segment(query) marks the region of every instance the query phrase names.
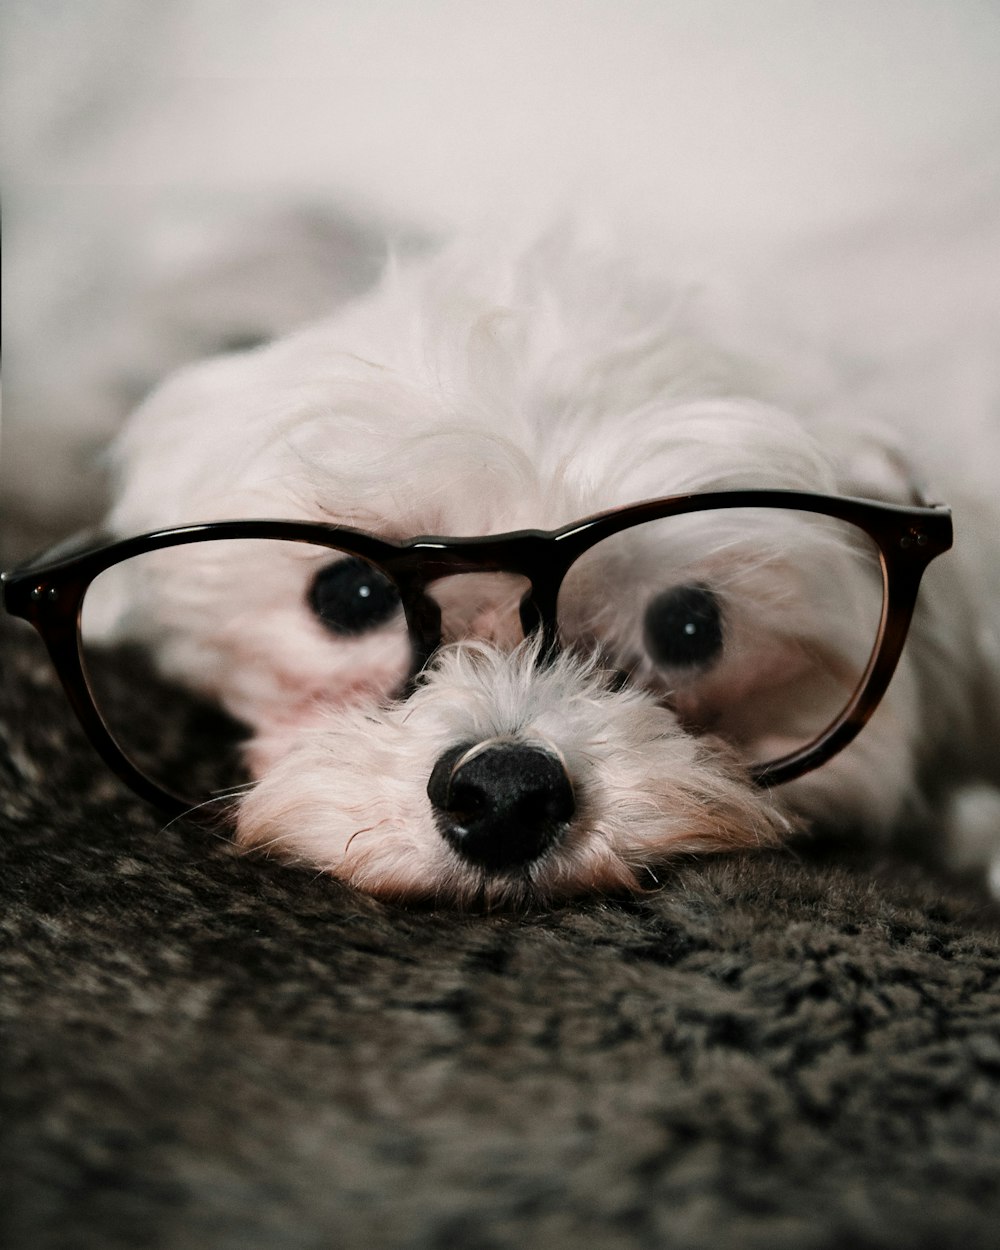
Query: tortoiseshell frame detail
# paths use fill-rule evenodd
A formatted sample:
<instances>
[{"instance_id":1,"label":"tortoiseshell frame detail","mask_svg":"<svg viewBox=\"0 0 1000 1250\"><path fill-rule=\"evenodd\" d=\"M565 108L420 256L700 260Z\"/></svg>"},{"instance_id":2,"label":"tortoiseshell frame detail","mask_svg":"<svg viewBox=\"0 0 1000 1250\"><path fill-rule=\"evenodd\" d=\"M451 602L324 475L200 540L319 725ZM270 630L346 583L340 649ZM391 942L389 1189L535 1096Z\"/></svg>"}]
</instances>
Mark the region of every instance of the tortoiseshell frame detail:
<instances>
[{"instance_id":1,"label":"tortoiseshell frame detail","mask_svg":"<svg viewBox=\"0 0 1000 1250\"><path fill-rule=\"evenodd\" d=\"M413 678L426 666L441 641L440 609L425 590L436 580L456 574L486 572L519 573L531 584L519 607L525 634L540 630L547 652L559 649L556 608L560 587L572 563L598 542L638 524L703 511L740 508L778 508L822 515L853 524L868 535L879 549L885 591L877 641L858 688L840 718L815 740L789 755L750 769L755 783L770 787L794 779L826 762L858 735L887 689L903 648L923 573L930 562L953 545L951 513L944 506L902 506L859 499L783 490L737 490L672 496L602 512L553 531L526 530L485 537L460 538L425 536L396 542L349 528L295 520L238 520L186 525L98 545L61 557L56 550L1 576L5 611L30 623L41 636L76 715L105 763L138 794L170 813L206 823L217 819L160 787L136 769L111 737L94 704L83 666L80 625L83 598L92 580L116 563L157 549L223 539L266 539L310 543L364 559L382 570L398 588L414 653Z\"/></svg>"}]
</instances>

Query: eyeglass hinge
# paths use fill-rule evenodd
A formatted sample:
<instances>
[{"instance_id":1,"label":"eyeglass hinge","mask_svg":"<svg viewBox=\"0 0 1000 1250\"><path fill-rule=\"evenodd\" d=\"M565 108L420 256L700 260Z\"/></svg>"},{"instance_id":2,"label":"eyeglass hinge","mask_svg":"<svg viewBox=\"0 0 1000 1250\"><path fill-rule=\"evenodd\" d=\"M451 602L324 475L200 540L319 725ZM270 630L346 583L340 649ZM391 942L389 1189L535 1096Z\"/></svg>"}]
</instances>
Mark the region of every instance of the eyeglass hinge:
<instances>
[{"instance_id":1,"label":"eyeglass hinge","mask_svg":"<svg viewBox=\"0 0 1000 1250\"><path fill-rule=\"evenodd\" d=\"M907 533L901 536L899 544L901 548L908 549L914 546L921 547L927 547L929 540L928 535L923 531L916 527L911 527Z\"/></svg>"},{"instance_id":2,"label":"eyeglass hinge","mask_svg":"<svg viewBox=\"0 0 1000 1250\"><path fill-rule=\"evenodd\" d=\"M55 602L59 596L59 592L57 588L53 586L48 586L44 583L39 583L34 586L30 592L30 599L35 602L39 602L43 600L47 602Z\"/></svg>"}]
</instances>

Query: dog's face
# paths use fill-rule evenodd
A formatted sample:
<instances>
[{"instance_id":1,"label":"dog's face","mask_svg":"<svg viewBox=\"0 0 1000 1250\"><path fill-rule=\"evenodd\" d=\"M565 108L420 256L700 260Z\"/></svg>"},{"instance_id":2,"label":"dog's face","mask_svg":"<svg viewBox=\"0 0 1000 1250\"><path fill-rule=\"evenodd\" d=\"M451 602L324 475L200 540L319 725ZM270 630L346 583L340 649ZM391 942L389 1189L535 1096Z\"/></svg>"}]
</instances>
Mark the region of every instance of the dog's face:
<instances>
[{"instance_id":1,"label":"dog's face","mask_svg":"<svg viewBox=\"0 0 1000 1250\"><path fill-rule=\"evenodd\" d=\"M751 783L746 766L781 757L813 740L846 706L868 662L882 609L877 554L838 522L791 513L734 508L650 521L605 538L569 565L554 601L560 648L554 656L523 628L534 588L521 570L429 575L420 591L440 612L440 644L413 685L414 647L399 589L382 569L353 555L297 543L245 540L158 552L110 583L104 632L139 636L154 644L162 670L213 696L253 731L245 752L255 783L238 802L237 842L318 867L379 896L490 903L652 886L661 862L678 853L772 844L791 825L791 812L888 815L910 771L910 741L898 698L880 711L881 726L821 771L794 784L781 804ZM211 362L180 375L141 409L119 446L124 483L113 523L124 532L198 520L260 516L330 521L397 541L420 535L485 536L528 528L554 530L602 510L681 492L748 487L836 491L835 468L800 425L768 401L759 376L722 350L675 296L628 284L579 253L546 243L507 262L455 253L389 278L372 297L332 321L255 352Z\"/></svg>"}]
</instances>

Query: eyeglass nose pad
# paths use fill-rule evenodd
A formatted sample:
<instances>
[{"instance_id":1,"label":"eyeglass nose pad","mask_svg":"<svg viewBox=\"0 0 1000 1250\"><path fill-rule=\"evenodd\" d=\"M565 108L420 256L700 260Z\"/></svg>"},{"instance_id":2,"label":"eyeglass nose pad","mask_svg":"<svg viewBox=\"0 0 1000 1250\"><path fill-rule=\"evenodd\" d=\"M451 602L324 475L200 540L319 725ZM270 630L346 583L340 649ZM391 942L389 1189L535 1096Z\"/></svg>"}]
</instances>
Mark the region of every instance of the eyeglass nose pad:
<instances>
[{"instance_id":1,"label":"eyeglass nose pad","mask_svg":"<svg viewBox=\"0 0 1000 1250\"><path fill-rule=\"evenodd\" d=\"M522 598L519 605L520 620L525 639L540 632L543 645L539 657L554 658L559 649L558 629L553 604L548 612L544 611L533 590L529 589Z\"/></svg>"}]
</instances>

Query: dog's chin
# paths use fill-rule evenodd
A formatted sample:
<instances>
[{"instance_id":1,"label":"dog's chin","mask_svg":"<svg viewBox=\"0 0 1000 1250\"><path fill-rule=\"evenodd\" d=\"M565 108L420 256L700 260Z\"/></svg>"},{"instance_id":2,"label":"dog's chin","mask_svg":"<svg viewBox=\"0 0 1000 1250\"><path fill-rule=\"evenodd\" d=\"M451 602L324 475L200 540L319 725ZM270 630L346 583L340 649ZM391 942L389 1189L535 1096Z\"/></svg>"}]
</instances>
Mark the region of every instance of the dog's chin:
<instances>
[{"instance_id":1,"label":"dog's chin","mask_svg":"<svg viewBox=\"0 0 1000 1250\"><path fill-rule=\"evenodd\" d=\"M278 735L258 737L250 750L259 780L243 798L237 816L236 845L328 873L362 891L386 900L495 908L566 899L582 895L621 895L655 888L663 865L676 856L774 845L789 834L789 820L748 778L722 744L686 733L668 711L639 691L611 691L598 672L565 656L549 668L537 668L528 650L513 657L485 645L451 648L408 701L379 708L341 708ZM461 853L442 832L440 816L427 792L435 762L458 744L501 738L507 742L552 742L572 781L573 812L553 830L539 853L515 865L485 866Z\"/></svg>"}]
</instances>

